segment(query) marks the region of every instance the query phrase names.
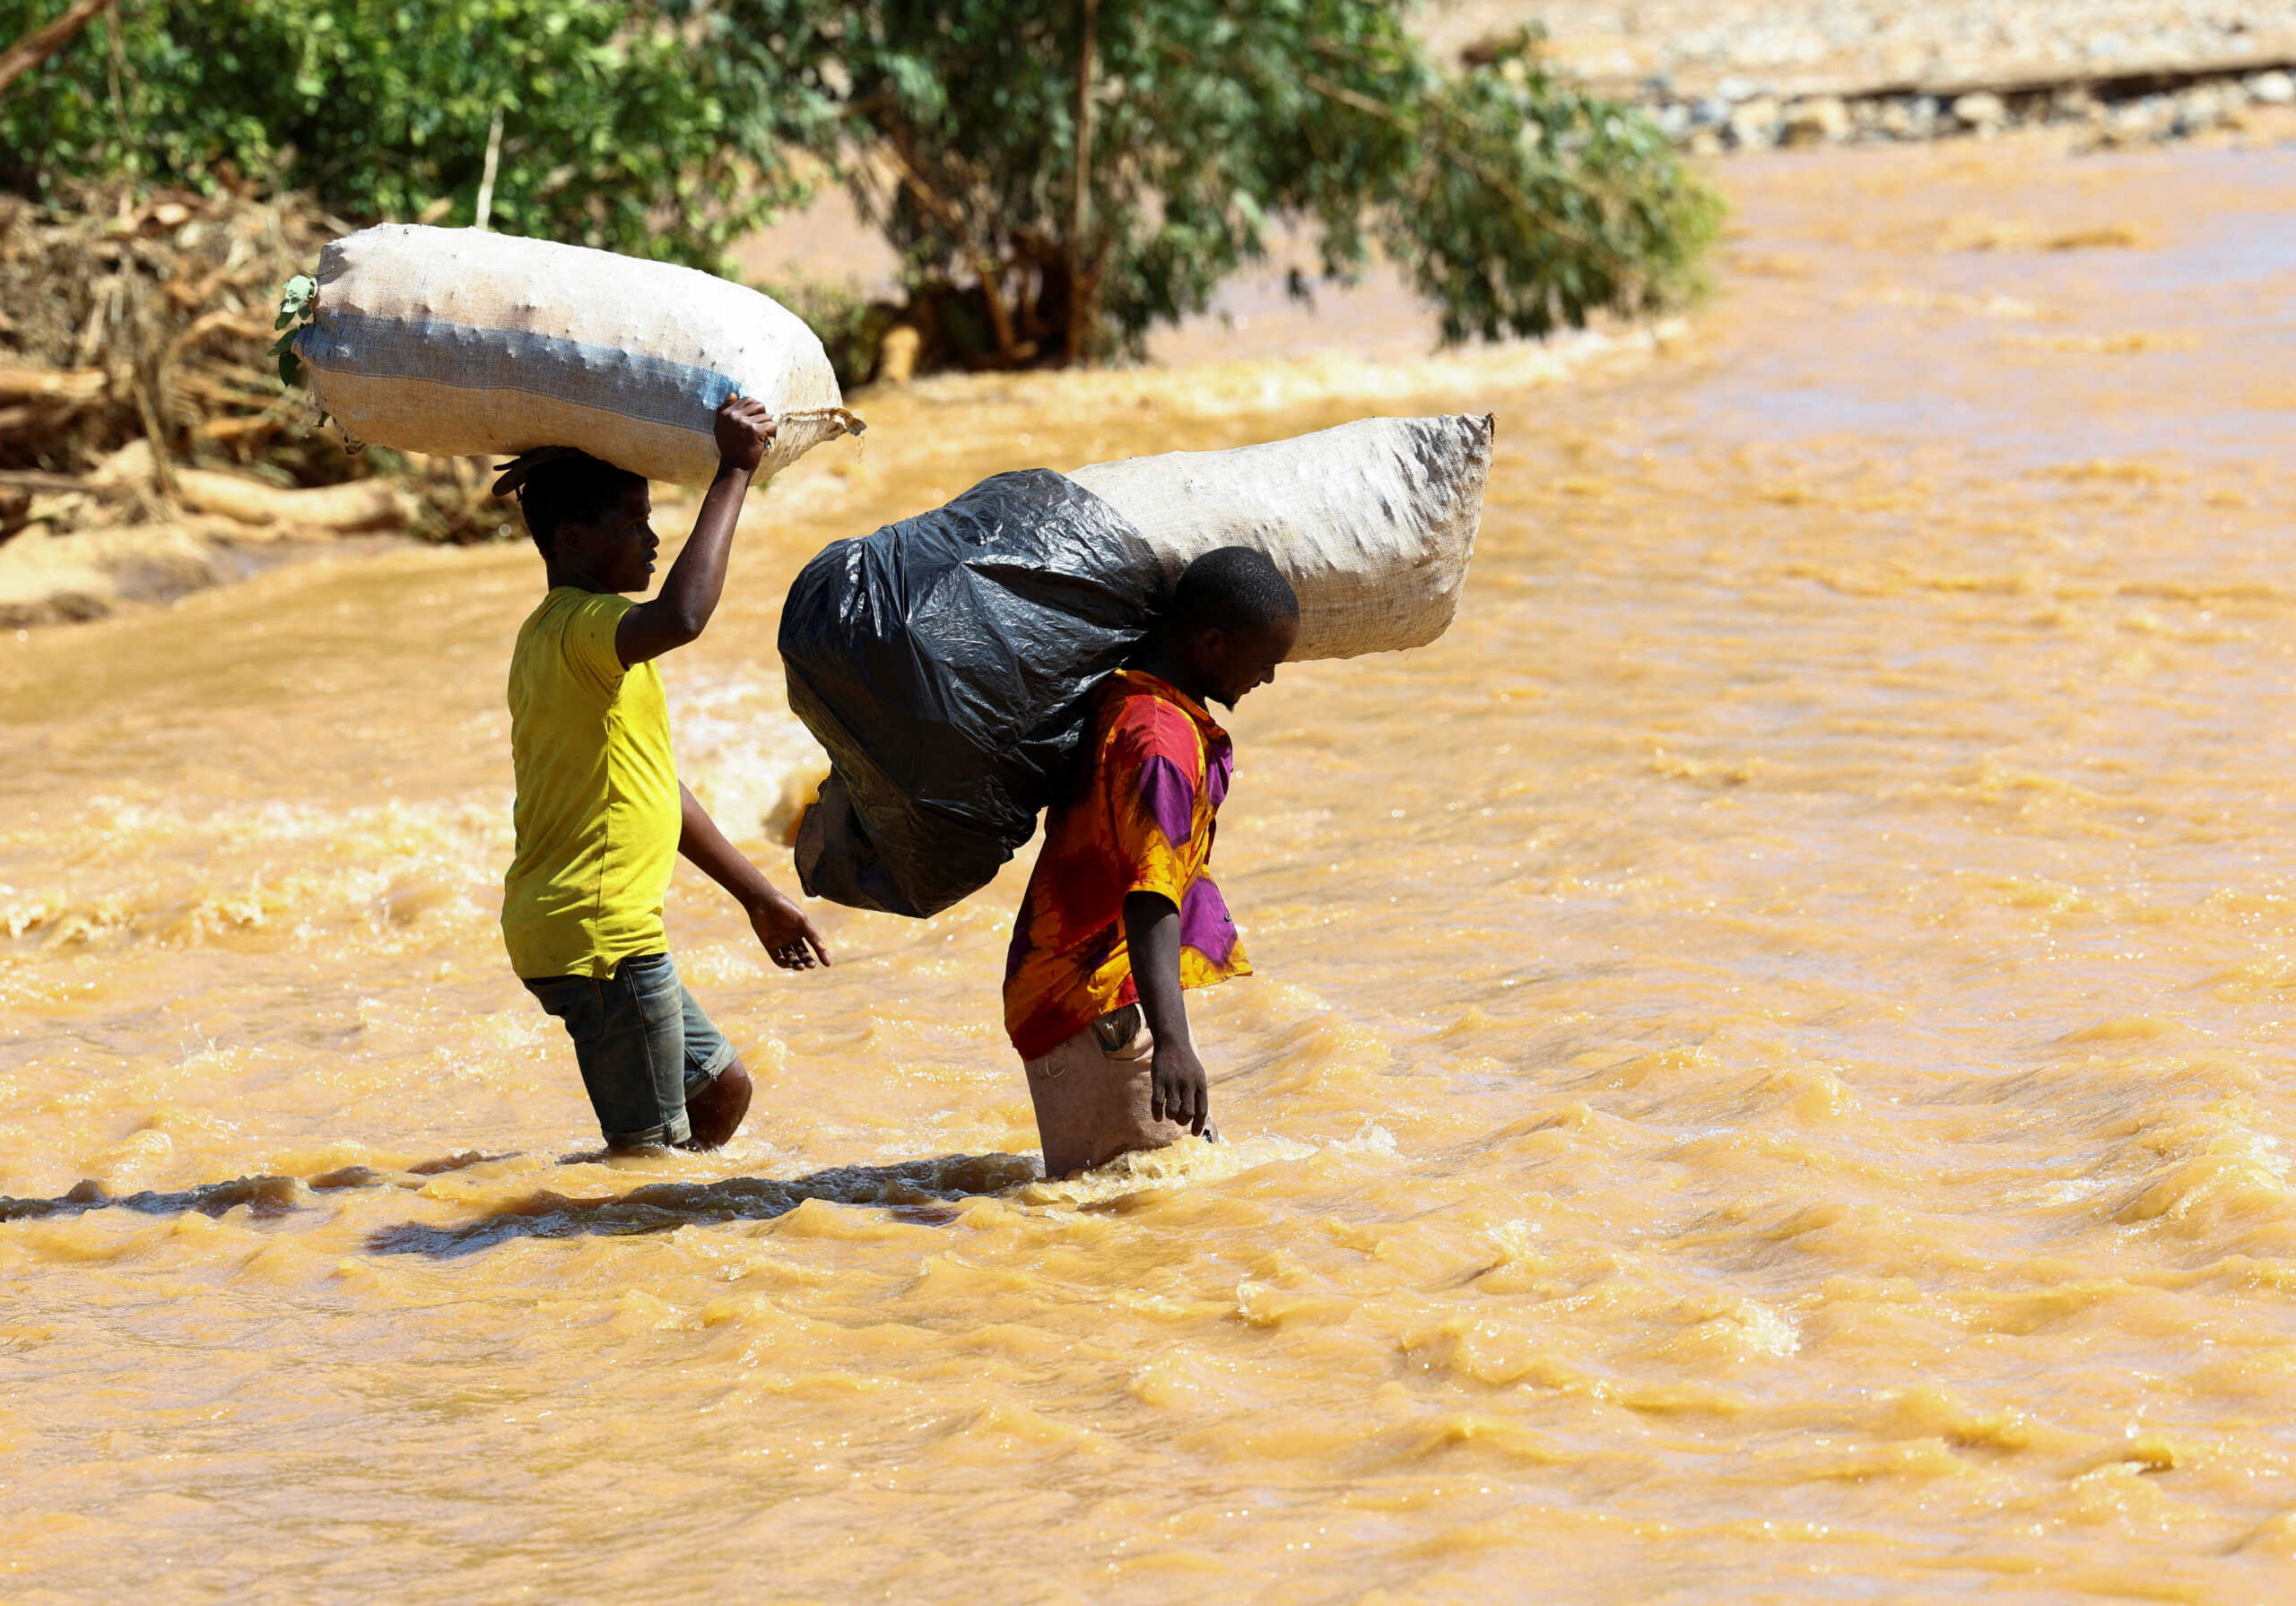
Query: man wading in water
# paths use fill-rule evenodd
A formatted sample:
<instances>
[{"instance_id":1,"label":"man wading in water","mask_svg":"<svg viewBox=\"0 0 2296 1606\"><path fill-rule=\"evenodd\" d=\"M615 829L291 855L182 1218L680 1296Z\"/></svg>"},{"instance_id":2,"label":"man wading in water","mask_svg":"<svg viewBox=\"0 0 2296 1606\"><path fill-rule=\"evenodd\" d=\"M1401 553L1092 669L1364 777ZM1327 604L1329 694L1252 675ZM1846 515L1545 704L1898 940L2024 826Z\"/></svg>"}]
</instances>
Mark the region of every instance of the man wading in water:
<instances>
[{"instance_id":1,"label":"man wading in water","mask_svg":"<svg viewBox=\"0 0 2296 1606\"><path fill-rule=\"evenodd\" d=\"M1048 1177L1103 1164L1125 1152L1164 1147L1192 1133L1214 1140L1205 1073L1193 1042L1182 993L1251 972L1226 907L1207 872L1217 813L1233 773L1232 744L1203 705L1228 706L1273 679L1298 639L1299 603L1271 560L1254 549L1230 546L1200 556L1179 577L1170 605L1131 661L1101 690L1074 799L1048 812L1043 845L1016 922L1004 985L1007 1030L1024 1063Z\"/></svg>"},{"instance_id":2,"label":"man wading in water","mask_svg":"<svg viewBox=\"0 0 2296 1606\"><path fill-rule=\"evenodd\" d=\"M675 774L661 677L652 660L700 637L721 596L738 510L777 424L761 404L735 396L719 408L714 428L721 461L691 536L653 601L631 601L650 582L657 545L646 480L568 447L529 453L507 466L494 494L515 494L546 567L549 593L519 630L508 680L516 781L516 855L506 881L501 927L513 968L548 1012L564 1023L609 1151L623 1152L665 1145L711 1150L731 1139L750 1105L753 1084L737 1056L683 985L666 951L663 910L675 855L683 854L737 900L776 966L798 971L831 962L820 935L804 914L727 841Z\"/></svg>"}]
</instances>

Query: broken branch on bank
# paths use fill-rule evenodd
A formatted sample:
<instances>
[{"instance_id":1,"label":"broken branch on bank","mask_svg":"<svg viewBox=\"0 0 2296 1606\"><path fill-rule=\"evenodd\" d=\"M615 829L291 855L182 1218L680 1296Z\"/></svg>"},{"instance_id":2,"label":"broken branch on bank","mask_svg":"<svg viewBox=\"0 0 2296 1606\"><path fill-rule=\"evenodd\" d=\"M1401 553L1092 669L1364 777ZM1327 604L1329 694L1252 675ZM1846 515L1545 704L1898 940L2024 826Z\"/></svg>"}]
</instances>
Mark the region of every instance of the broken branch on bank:
<instances>
[{"instance_id":1,"label":"broken branch on bank","mask_svg":"<svg viewBox=\"0 0 2296 1606\"><path fill-rule=\"evenodd\" d=\"M0 55L0 93L4 93L17 78L39 66L71 42L90 22L113 4L116 0L77 0L63 14L48 24L24 36Z\"/></svg>"}]
</instances>

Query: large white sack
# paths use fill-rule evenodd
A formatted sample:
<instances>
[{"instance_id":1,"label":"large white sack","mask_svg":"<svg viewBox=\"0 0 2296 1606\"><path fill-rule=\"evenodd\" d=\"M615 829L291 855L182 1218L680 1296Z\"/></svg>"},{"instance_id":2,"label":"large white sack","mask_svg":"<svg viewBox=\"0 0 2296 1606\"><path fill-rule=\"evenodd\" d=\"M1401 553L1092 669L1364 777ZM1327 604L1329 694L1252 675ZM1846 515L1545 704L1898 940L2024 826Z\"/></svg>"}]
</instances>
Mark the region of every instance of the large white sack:
<instances>
[{"instance_id":1,"label":"large white sack","mask_svg":"<svg viewBox=\"0 0 2296 1606\"><path fill-rule=\"evenodd\" d=\"M1223 451L1169 454L1076 468L1067 477L1114 506L1147 540L1173 579L1196 555L1223 545L1248 545L1266 552L1290 579L1301 603L1301 627L1294 659L1340 657L1423 646L1442 634L1454 614L1480 523L1494 427L1491 415L1368 419L1299 438Z\"/></svg>"},{"instance_id":2,"label":"large white sack","mask_svg":"<svg viewBox=\"0 0 2296 1606\"><path fill-rule=\"evenodd\" d=\"M653 480L706 484L718 466L712 415L734 392L763 402L781 426L759 474L770 475L813 446L860 427L843 402L822 343L799 318L763 294L696 270L582 247L482 231L388 224L332 241L322 251L315 321L294 343L317 401L355 440L438 455L510 455L549 445L570 446Z\"/></svg>"}]
</instances>

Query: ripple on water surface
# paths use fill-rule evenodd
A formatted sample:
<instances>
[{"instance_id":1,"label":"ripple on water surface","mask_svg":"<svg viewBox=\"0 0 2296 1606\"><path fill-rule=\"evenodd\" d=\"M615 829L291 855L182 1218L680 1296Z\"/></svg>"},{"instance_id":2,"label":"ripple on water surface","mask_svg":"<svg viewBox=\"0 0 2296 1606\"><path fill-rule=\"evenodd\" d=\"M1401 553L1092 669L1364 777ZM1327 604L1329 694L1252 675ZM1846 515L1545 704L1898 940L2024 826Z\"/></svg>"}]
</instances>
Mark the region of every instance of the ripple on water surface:
<instances>
[{"instance_id":1,"label":"ripple on water surface","mask_svg":"<svg viewBox=\"0 0 2296 1606\"><path fill-rule=\"evenodd\" d=\"M724 1153L604 1162L562 1044L504 969L492 919L509 837L501 669L537 577L509 547L310 566L0 652L0 1220L4 1565L27 1599L109 1594L126 1562L172 1598L265 1592L654 1600L692 1576L755 1599L1464 1600L2275 1599L2296 1556L2287 1009L2296 969L2288 662L2287 151L2066 158L2007 143L1741 163L1721 298L1684 333L1609 348L931 382L874 409L871 452L810 461L751 517L719 621L666 669L687 777L768 861L820 759L786 714L772 645L781 585L821 542L934 502L996 469L1267 438L1372 409L1495 408L1500 449L1467 605L1442 643L1404 657L1298 665L1242 707L1218 864L1260 974L1196 1003L1224 1138L1047 1182L995 994L1027 855L979 898L921 924L831 911L835 969L789 978L766 966L735 910L683 872L669 912L681 968L759 1078L757 1116Z\"/></svg>"}]
</instances>

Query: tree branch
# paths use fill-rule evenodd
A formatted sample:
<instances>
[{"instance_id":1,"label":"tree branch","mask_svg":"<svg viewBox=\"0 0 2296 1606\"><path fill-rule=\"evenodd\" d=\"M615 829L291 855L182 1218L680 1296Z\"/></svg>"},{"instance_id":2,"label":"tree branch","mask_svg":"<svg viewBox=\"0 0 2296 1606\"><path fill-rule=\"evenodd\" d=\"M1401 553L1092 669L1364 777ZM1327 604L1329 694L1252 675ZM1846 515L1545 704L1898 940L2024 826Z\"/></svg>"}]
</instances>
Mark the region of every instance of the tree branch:
<instances>
[{"instance_id":1,"label":"tree branch","mask_svg":"<svg viewBox=\"0 0 2296 1606\"><path fill-rule=\"evenodd\" d=\"M1092 275L1086 267L1087 239L1090 225L1091 169L1092 127L1092 82L1095 64L1098 0L1081 0L1081 22L1076 72L1074 122L1074 161L1066 256L1069 282L1065 355L1069 366L1078 366L1086 360L1092 320Z\"/></svg>"},{"instance_id":2,"label":"tree branch","mask_svg":"<svg viewBox=\"0 0 2296 1606\"><path fill-rule=\"evenodd\" d=\"M38 67L66 46L90 22L115 4L115 0L77 0L56 21L21 38L4 52L0 52L0 93L4 93L16 79Z\"/></svg>"},{"instance_id":3,"label":"tree branch","mask_svg":"<svg viewBox=\"0 0 2296 1606\"><path fill-rule=\"evenodd\" d=\"M1596 240L1549 213L1543 212L1504 175L1464 149L1447 146L1447 152L1516 211L1535 225L1615 265L1631 265L1621 252ZM1423 137L1423 132L1378 101L1312 72L1301 74L1300 82L1309 90L1414 137Z\"/></svg>"},{"instance_id":4,"label":"tree branch","mask_svg":"<svg viewBox=\"0 0 2296 1606\"><path fill-rule=\"evenodd\" d=\"M947 229L970 260L979 282L1003 360L1016 365L1021 359L1009 310L1004 304L997 265L987 250L975 243L959 209L926 184L904 150L898 133L888 136L884 150L897 175L917 201Z\"/></svg>"}]
</instances>

